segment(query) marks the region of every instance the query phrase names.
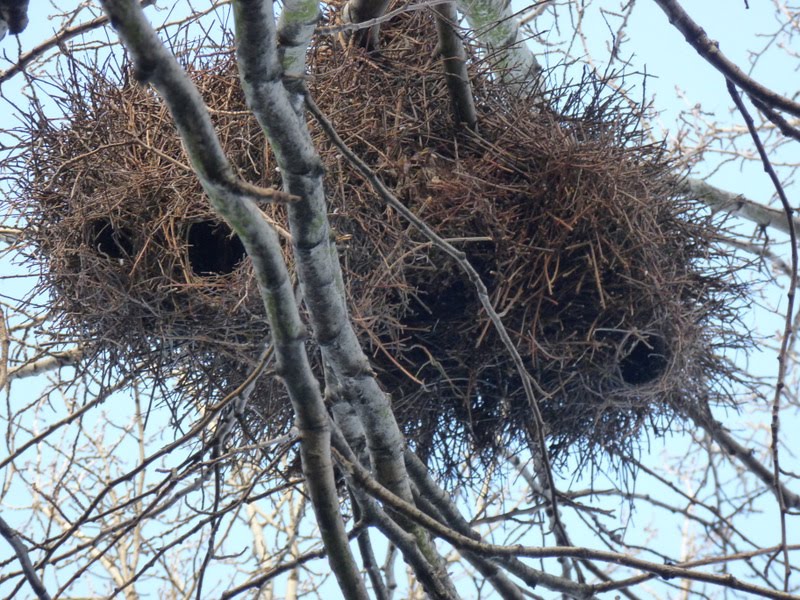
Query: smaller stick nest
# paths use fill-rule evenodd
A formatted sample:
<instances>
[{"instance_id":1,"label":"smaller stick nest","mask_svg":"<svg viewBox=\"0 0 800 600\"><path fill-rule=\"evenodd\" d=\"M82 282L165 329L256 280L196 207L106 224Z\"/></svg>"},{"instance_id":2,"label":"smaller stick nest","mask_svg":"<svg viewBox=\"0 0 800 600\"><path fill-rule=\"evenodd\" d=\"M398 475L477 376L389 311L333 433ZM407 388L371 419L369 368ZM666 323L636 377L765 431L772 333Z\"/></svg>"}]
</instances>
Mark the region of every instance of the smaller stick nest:
<instances>
[{"instance_id":1,"label":"smaller stick nest","mask_svg":"<svg viewBox=\"0 0 800 600\"><path fill-rule=\"evenodd\" d=\"M455 131L440 62L434 56L435 32L428 14L402 15L382 30L382 53L376 58L323 37L312 47L311 92L347 144L373 167L398 198L468 257L488 288L493 303L535 381L548 442L558 460L576 453L584 460L628 457L645 430L659 435L692 403L720 397L720 384L732 375L717 351L738 338L730 328L739 290L728 261L715 244L719 229L701 206L684 196L660 144L649 144L639 124L640 114L594 78L550 92L548 111L508 95L471 49L470 69L479 117L479 134ZM100 356L125 370L137 369L165 387L181 408L216 400L243 381L269 334L251 268L239 242L212 212L185 160L169 116L153 92L107 73L74 74L62 83L68 119L64 126L32 118L29 135L34 153L19 184L21 206L64 332L81 341L88 361ZM321 133L314 134L326 168L331 222L339 243L353 320L405 432L418 451L451 474L466 456L492 457L511 442L525 443L532 412L508 353L480 307L475 290L459 268L377 196ZM275 164L252 117L247 113L230 52L193 57L190 69L211 110L224 145L243 178L262 185L278 184ZM287 430L292 418L285 393L273 377L262 377L251 404L251 425L275 433ZM283 208L264 207L265 217L284 228Z\"/></svg>"}]
</instances>

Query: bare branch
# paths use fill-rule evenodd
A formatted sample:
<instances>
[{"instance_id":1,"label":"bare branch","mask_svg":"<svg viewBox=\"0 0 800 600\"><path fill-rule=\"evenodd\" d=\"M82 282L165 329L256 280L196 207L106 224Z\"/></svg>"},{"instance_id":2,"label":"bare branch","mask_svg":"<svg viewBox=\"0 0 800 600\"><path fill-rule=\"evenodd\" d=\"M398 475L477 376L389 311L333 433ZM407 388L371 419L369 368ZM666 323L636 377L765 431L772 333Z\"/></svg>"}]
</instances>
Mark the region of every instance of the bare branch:
<instances>
[{"instance_id":1,"label":"bare branch","mask_svg":"<svg viewBox=\"0 0 800 600\"><path fill-rule=\"evenodd\" d=\"M782 600L796 600L796 596L792 594L749 584L729 574L721 575L698 571L675 565L654 563L623 554L578 547L552 547L500 546L481 542L456 532L393 494L373 479L367 471L358 465L341 457L342 467L371 495L392 507L460 549L468 549L489 556L506 556L536 558L546 558L569 557L607 562L645 571L666 579L681 578L709 583L766 597ZM595 586L575 584L581 591L579 598L592 598Z\"/></svg>"},{"instance_id":2,"label":"bare branch","mask_svg":"<svg viewBox=\"0 0 800 600\"><path fill-rule=\"evenodd\" d=\"M35 47L29 51L21 55L14 65L4 71L0 72L0 85L1 85L19 73L24 71L27 66L50 51L58 47L69 40L88 32L103 26L108 23L108 18L103 15L84 23L63 29L50 38ZM141 0L141 6L146 7L154 4L154 0Z\"/></svg>"},{"instance_id":3,"label":"bare branch","mask_svg":"<svg viewBox=\"0 0 800 600\"><path fill-rule=\"evenodd\" d=\"M27 550L16 533L0 515L0 533L12 547L22 567L25 576L27 580L40 600L50 600L51 597L47 591L32 564Z\"/></svg>"},{"instance_id":4,"label":"bare branch","mask_svg":"<svg viewBox=\"0 0 800 600\"><path fill-rule=\"evenodd\" d=\"M39 375L46 372L62 368L62 367L75 365L83 355L83 351L79 348L66 351L54 353L42 359L11 369L8 373L8 380L23 379Z\"/></svg>"},{"instance_id":5,"label":"bare branch","mask_svg":"<svg viewBox=\"0 0 800 600\"><path fill-rule=\"evenodd\" d=\"M787 508L780 483L779 437L780 411L782 397L786 383L787 363L788 358L787 354L792 333L794 314L794 302L798 278L798 258L797 237L792 216L793 211L782 185L774 170L755 127L754 122L731 80L727 80L727 86L729 92L746 123L762 162L764 169L770 177L783 206L789 228L791 251L791 271L784 328L778 359L779 366L772 406L772 420L771 425L772 441L773 475L776 483L774 491L778 501L780 512L781 538L783 543L784 565L784 590L788 591L791 569L787 545L786 516Z\"/></svg>"},{"instance_id":6,"label":"bare branch","mask_svg":"<svg viewBox=\"0 0 800 600\"><path fill-rule=\"evenodd\" d=\"M729 192L711 185L701 180L690 178L685 181L686 191L709 206L715 212L721 212L741 217L751 221L762 227L772 227L784 233L790 233L790 225L785 211L773 209L748 199L742 195ZM794 216L793 221L794 227L800 227L800 219Z\"/></svg>"},{"instance_id":7,"label":"bare branch","mask_svg":"<svg viewBox=\"0 0 800 600\"><path fill-rule=\"evenodd\" d=\"M684 36L687 42L708 62L728 79L740 87L749 94L769 106L789 113L800 118L800 104L779 94L757 82L744 72L721 52L718 42L710 39L702 27L695 22L682 7L677 0L655 0L668 17L671 24L677 28Z\"/></svg>"}]
</instances>

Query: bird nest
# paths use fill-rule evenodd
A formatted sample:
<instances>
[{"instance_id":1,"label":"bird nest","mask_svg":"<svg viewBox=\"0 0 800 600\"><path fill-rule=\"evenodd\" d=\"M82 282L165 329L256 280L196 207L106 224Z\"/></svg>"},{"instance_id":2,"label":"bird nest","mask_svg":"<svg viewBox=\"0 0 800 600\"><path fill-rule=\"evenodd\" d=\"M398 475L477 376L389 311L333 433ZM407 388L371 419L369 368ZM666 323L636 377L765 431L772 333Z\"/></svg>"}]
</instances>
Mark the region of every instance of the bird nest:
<instances>
[{"instance_id":1,"label":"bird nest","mask_svg":"<svg viewBox=\"0 0 800 600\"><path fill-rule=\"evenodd\" d=\"M661 433L693 403L720 396L720 384L731 375L718 350L737 338L731 328L738 291L729 262L716 246L720 225L682 191L661 144L651 144L640 125L640 112L594 77L549 91L547 110L512 95L485 68L489 58L470 47L470 70L479 119L478 133L455 129L430 14L402 14L383 27L381 54L371 56L332 37L317 38L310 52L310 92L350 148L364 159L403 203L464 254L481 275L494 305L535 382L549 447L556 458L628 457L644 433ZM106 68L86 73L77 64L60 84L67 119L62 125L32 116L28 129L29 154L18 180L16 206L23 211L62 332L81 343L85 359L144 374L168 389L175 406L190 407L217 400L243 382L269 335L251 264L238 240L212 210L186 160L169 115L154 91ZM524 439L532 413L515 366L462 270L380 198L318 129L313 134L325 166L330 218L339 246L353 323L409 440L423 456L436 457L448 472L467 456L487 456ZM223 145L242 177L260 185L279 185L279 173L259 127L247 111L230 50L206 50L185 60L211 111ZM285 393L273 377L263 376L250 402L250 424L274 434L286 430L293 420ZM265 205L263 214L281 230L289 248L283 207Z\"/></svg>"}]
</instances>

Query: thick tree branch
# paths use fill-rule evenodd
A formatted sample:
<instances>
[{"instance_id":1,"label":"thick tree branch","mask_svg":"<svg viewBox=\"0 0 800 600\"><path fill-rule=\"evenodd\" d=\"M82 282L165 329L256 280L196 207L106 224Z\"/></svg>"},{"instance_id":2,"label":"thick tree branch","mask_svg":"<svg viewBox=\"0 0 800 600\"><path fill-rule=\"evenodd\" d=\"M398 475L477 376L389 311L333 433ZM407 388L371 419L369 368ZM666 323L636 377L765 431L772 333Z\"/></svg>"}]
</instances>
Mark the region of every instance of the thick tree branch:
<instances>
[{"instance_id":1,"label":"thick tree branch","mask_svg":"<svg viewBox=\"0 0 800 600\"><path fill-rule=\"evenodd\" d=\"M284 72L284 76L287 80L292 79L302 80L305 75L307 50L320 17L319 1L315 0L285 0L278 25L279 54Z\"/></svg>"},{"instance_id":2,"label":"thick tree branch","mask_svg":"<svg viewBox=\"0 0 800 600\"><path fill-rule=\"evenodd\" d=\"M342 12L342 17L345 23L351 23L358 24L380 18L384 15L390 3L390 0L349 0L345 5ZM380 24L374 24L367 29L355 31L354 39L359 45L369 50L374 50L378 48L379 44L379 38Z\"/></svg>"},{"instance_id":3,"label":"thick tree branch","mask_svg":"<svg viewBox=\"0 0 800 600\"><path fill-rule=\"evenodd\" d=\"M425 530L397 513L387 513L375 505L374 500L356 487L351 486L351 490L366 519L378 526L385 536L401 550L404 557L414 569L417 578L430 595L445 597L457 597L458 595L448 577L445 564ZM334 399L332 410L335 424L333 428L333 446L347 461L355 461L362 465L370 465L370 458L366 450L366 435L361 421L353 407L345 401Z\"/></svg>"},{"instance_id":4,"label":"thick tree branch","mask_svg":"<svg viewBox=\"0 0 800 600\"><path fill-rule=\"evenodd\" d=\"M477 37L487 47L493 62L493 69L513 93L527 95L538 92L539 80L542 69L526 41L520 37L520 25L512 9L510 0L457 0L458 9L462 11Z\"/></svg>"},{"instance_id":5,"label":"thick tree branch","mask_svg":"<svg viewBox=\"0 0 800 600\"><path fill-rule=\"evenodd\" d=\"M83 354L81 348L55 353L40 359L9 370L8 375L8 380L23 379L61 368L67 366L75 365L80 359Z\"/></svg>"},{"instance_id":6,"label":"thick tree branch","mask_svg":"<svg viewBox=\"0 0 800 600\"><path fill-rule=\"evenodd\" d=\"M140 78L153 83L168 105L195 170L215 209L228 221L243 243L252 261L272 332L278 372L284 380L295 411L301 438L301 455L306 481L322 537L329 554L331 566L345 595L349 598L363 600L367 598L366 590L350 551L347 536L341 518L330 453L330 436L328 416L317 381L314 377L305 350L305 327L301 319L276 232L264 219L255 201L276 198L293 199L290 195L272 190L262 190L236 179L214 131L209 115L199 94L174 58L163 46L134 0L106 0L103 6L132 56ZM256 8L266 11L272 21L272 3L258 3ZM277 58L276 45L268 55ZM239 43L247 46L247 38Z\"/></svg>"},{"instance_id":7,"label":"thick tree branch","mask_svg":"<svg viewBox=\"0 0 800 600\"><path fill-rule=\"evenodd\" d=\"M278 162L286 189L303 200L289 204L288 211L296 267L316 339L320 347L326 367L327 384L340 390L345 399L352 403L364 425L373 466L379 481L410 502L412 498L402 458L404 441L393 415L389 400L376 381L350 321L335 241L328 223L322 164L310 137L306 123L294 104L295 98L288 93L281 82L282 73L276 50L276 31L270 8L261 2L239 1L234 3L241 79L249 105L267 135Z\"/></svg>"},{"instance_id":8,"label":"thick tree branch","mask_svg":"<svg viewBox=\"0 0 800 600\"><path fill-rule=\"evenodd\" d=\"M520 587L510 580L501 567L489 558L477 554L469 550L462 550L461 554L497 592L503 600L524 600L526 596ZM446 520L433 504L428 496L424 492L420 492L415 495L415 503L428 515L441 522L446 522Z\"/></svg>"},{"instance_id":9,"label":"thick tree branch","mask_svg":"<svg viewBox=\"0 0 800 600\"><path fill-rule=\"evenodd\" d=\"M769 208L746 198L742 195L726 191L711 185L701 180L690 178L685 181L685 191L698 200L709 206L713 212L721 212L744 218L751 221L763 228L772 227L784 233L790 233L790 225L785 211ZM795 228L800 228L800 220L795 216L794 221Z\"/></svg>"}]
</instances>

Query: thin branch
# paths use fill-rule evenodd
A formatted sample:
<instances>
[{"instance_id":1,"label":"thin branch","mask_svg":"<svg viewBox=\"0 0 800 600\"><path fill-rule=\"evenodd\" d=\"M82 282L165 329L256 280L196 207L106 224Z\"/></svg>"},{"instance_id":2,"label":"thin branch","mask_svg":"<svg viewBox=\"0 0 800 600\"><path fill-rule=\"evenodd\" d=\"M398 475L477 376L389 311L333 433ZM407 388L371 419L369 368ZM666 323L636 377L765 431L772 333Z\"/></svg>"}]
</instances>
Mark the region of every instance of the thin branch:
<instances>
[{"instance_id":1,"label":"thin branch","mask_svg":"<svg viewBox=\"0 0 800 600\"><path fill-rule=\"evenodd\" d=\"M16 75L24 70L28 65L42 56L51 50L58 47L67 41L78 36L103 26L108 23L108 17L103 15L84 23L64 29L27 52L21 55L14 65L4 71L0 72L0 85L9 80ZM141 5L143 8L154 4L156 0L142 0Z\"/></svg>"},{"instance_id":2,"label":"thin branch","mask_svg":"<svg viewBox=\"0 0 800 600\"><path fill-rule=\"evenodd\" d=\"M719 43L709 38L704 29L697 24L685 11L677 0L655 0L669 19L670 23L683 34L686 40L702 57L719 71L728 79L740 87L747 93L773 108L787 112L800 118L800 103L783 96L764 86L750 77L722 53L719 47Z\"/></svg>"},{"instance_id":3,"label":"thin branch","mask_svg":"<svg viewBox=\"0 0 800 600\"><path fill-rule=\"evenodd\" d=\"M749 584L729 574L723 575L698 571L675 565L655 563L619 553L592 549L583 547L531 547L519 545L505 546L485 543L459 533L427 515L414 506L396 496L372 478L368 471L356 463L346 460L339 454L340 466L372 496L423 526L458 549L468 549L488 556L499 557L504 556L538 558L548 558L569 557L606 562L648 572L665 579L681 578L708 583L730 589L742 591L777 600L797 600L797 595ZM593 596L597 586L573 584L583 591L578 597L588 598Z\"/></svg>"},{"instance_id":4,"label":"thin branch","mask_svg":"<svg viewBox=\"0 0 800 600\"><path fill-rule=\"evenodd\" d=\"M0 533L12 547L21 565L25 577L40 600L50 600L50 596L36 572L32 564L27 550L15 532L0 515Z\"/></svg>"},{"instance_id":5,"label":"thin branch","mask_svg":"<svg viewBox=\"0 0 800 600\"><path fill-rule=\"evenodd\" d=\"M784 329L778 359L778 374L772 406L772 418L771 422L773 473L776 483L774 488L780 510L781 535L784 557L784 589L788 592L791 570L787 546L786 517L787 508L780 483L779 438L781 396L784 390L788 359L787 355L791 338L794 313L794 302L798 277L798 258L797 237L792 216L792 209L782 185L773 167L761 141L753 120L737 91L732 81L728 79L727 87L730 94L747 125L748 129L759 154L765 171L770 178L780 199L789 224L789 233L791 245L791 271L790 284L787 293L787 304Z\"/></svg>"},{"instance_id":6,"label":"thin branch","mask_svg":"<svg viewBox=\"0 0 800 600\"><path fill-rule=\"evenodd\" d=\"M787 507L800 509L800 495L793 493L780 480L776 480L774 474L757 459L753 450L742 445L727 431L721 423L715 420L707 408L702 410L689 407L687 411L688 416L700 427L730 455L736 458L772 490L780 488L780 492Z\"/></svg>"},{"instance_id":7,"label":"thin branch","mask_svg":"<svg viewBox=\"0 0 800 600\"><path fill-rule=\"evenodd\" d=\"M789 121L756 97L750 95L749 97L758 110L762 112L767 118L770 121L778 127L782 134L797 141L800 141L800 129L796 126L792 125Z\"/></svg>"},{"instance_id":8,"label":"thin branch","mask_svg":"<svg viewBox=\"0 0 800 600\"><path fill-rule=\"evenodd\" d=\"M412 451L407 449L405 455L409 473L422 494L440 513L442 521L457 532L472 539L480 541L481 537L464 518L457 507L448 494L441 490L431 478L424 464ZM586 587L582 584L538 570L523 564L515 556L491 556L491 560L495 562L524 581L532 587L540 585L552 590L580 598L587 597L588 592Z\"/></svg>"}]
</instances>

